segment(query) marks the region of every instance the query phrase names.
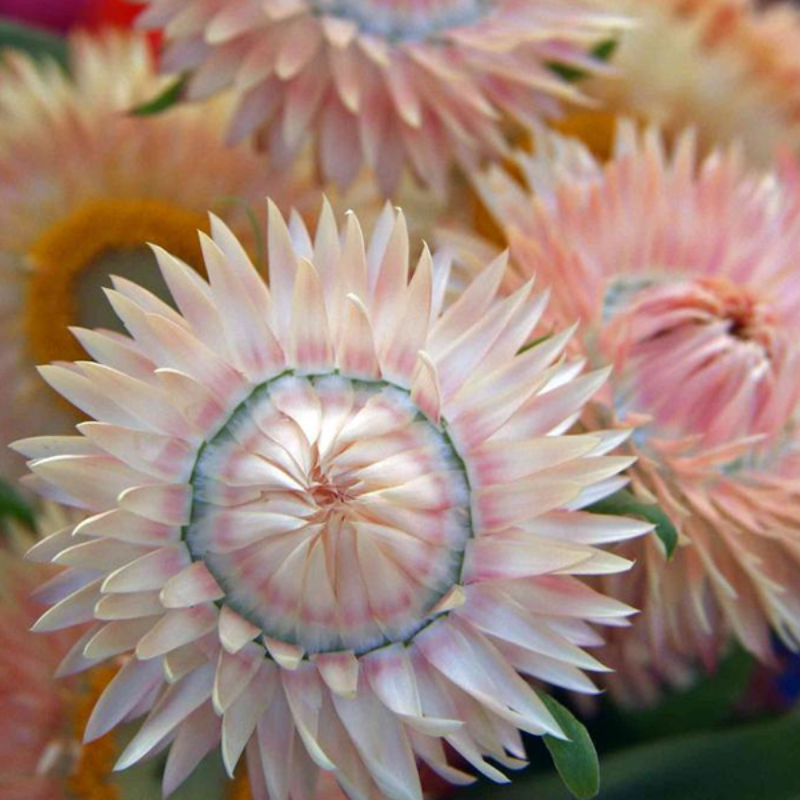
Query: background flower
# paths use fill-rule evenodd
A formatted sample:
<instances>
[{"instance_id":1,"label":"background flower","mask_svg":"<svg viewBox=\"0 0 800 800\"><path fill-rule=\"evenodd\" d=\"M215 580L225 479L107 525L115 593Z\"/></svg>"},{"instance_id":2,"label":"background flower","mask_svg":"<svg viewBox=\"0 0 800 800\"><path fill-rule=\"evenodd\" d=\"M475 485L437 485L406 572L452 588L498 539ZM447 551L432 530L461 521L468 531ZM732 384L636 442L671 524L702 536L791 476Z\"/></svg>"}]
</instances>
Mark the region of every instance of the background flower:
<instances>
[{"instance_id":1,"label":"background flower","mask_svg":"<svg viewBox=\"0 0 800 800\"><path fill-rule=\"evenodd\" d=\"M81 358L89 351L122 348L114 333L78 333L74 340L68 326L115 327L113 315L104 314L98 290L110 273L147 282L155 291L163 291L153 258L143 243L151 240L170 247L180 258L197 265L201 260L195 230L205 225L205 209L214 207L246 235L251 228L244 211L255 187L272 186L280 201L291 201L288 182L274 180L265 164L245 147L226 149L221 140L230 107L223 97L211 104L174 110L156 118L131 116L130 109L158 94L165 82L157 74L144 37L109 31L99 36L77 35L71 39L71 78L53 63L38 64L20 53L7 53L0 89L0 304L0 393L4 410L0 438L3 444L25 432L73 423L75 414L36 381L34 365L52 360ZM15 475L22 464L3 456L0 463L4 476Z\"/></svg>"},{"instance_id":2,"label":"background flower","mask_svg":"<svg viewBox=\"0 0 800 800\"><path fill-rule=\"evenodd\" d=\"M718 152L699 162L693 134L680 136L670 157L656 131L639 138L630 125L622 131L615 158L603 167L578 143L538 134L536 157L520 156L517 164L535 195L498 169L479 181L483 198L510 238L520 271L518 282L535 273L553 286L552 319L558 324L581 318L583 348L591 363L613 362L615 369L605 398L608 411L586 422L606 426L615 418L640 426L630 446L640 456L631 473L639 496L658 502L680 529L683 545L670 565L653 538L621 546L619 551L639 562L638 574L624 581L604 579L605 590L644 610L630 635L620 636L606 658L623 672L607 681L623 696L655 697L659 680L686 683L698 661L712 669L733 637L765 662L772 659L771 631L796 648L800 634L800 545L796 423L800 313L795 254L800 243L800 200L796 168L788 162L778 174L749 172L737 151Z\"/></svg>"},{"instance_id":3,"label":"background flower","mask_svg":"<svg viewBox=\"0 0 800 800\"><path fill-rule=\"evenodd\" d=\"M671 141L687 128L695 128L702 153L737 142L755 166L770 168L778 147L797 152L800 147L800 93L797 80L800 69L800 16L791 2L765 6L749 0L622 0L611 7L636 19L636 24L621 34L611 62L618 73L612 80L589 80L583 87L586 93L602 102L598 111L577 110L558 125L564 133L581 137L603 159L613 150L613 119L628 116L645 125L658 125Z\"/></svg>"},{"instance_id":4,"label":"background flower","mask_svg":"<svg viewBox=\"0 0 800 800\"><path fill-rule=\"evenodd\" d=\"M603 72L603 62L588 56L590 49L624 21L583 0L488 0L428 0L422 3L309 0L297 3L290 0L249 0L177 3L150 0L141 23L164 29L170 47L165 52L164 65L173 71L193 70L188 96L202 98L224 86L235 86L242 97L230 132L234 141L256 132L275 160L290 161L304 142L312 138L323 179L345 186L354 179L363 163L373 169L383 192L392 193L405 165L410 167L418 179L444 195L453 162L470 169L483 156L497 156L505 152L504 123L523 123L557 112L560 99L581 100L580 91L550 68L550 62Z\"/></svg>"}]
</instances>

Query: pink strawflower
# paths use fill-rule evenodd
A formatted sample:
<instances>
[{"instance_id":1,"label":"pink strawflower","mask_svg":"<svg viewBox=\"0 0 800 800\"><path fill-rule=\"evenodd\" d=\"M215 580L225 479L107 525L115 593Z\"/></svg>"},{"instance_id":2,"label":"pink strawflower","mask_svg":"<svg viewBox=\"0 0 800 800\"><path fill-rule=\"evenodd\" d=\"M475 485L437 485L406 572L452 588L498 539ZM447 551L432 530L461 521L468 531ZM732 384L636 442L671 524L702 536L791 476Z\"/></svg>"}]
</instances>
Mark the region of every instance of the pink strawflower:
<instances>
[{"instance_id":1,"label":"pink strawflower","mask_svg":"<svg viewBox=\"0 0 800 800\"><path fill-rule=\"evenodd\" d=\"M141 0L149 5L140 19L143 24L164 29L170 46L164 54L164 65L177 72L192 70L189 97L202 98L224 86L234 86L241 95L239 110L230 130L233 141L255 132L276 160L290 160L305 141L312 137L323 178L346 186L356 175L362 162L374 169L383 191L391 194L406 164L420 180L444 194L453 163L472 168L478 158L505 153L504 125L509 121L523 123L557 113L561 100L585 101L578 87L560 78L548 65L553 62L601 73L605 65L588 55L593 46L615 34L626 21L622 16L603 11L589 0L351 0L335 3L325 0Z\"/></svg>"},{"instance_id":2,"label":"pink strawflower","mask_svg":"<svg viewBox=\"0 0 800 800\"><path fill-rule=\"evenodd\" d=\"M621 637L607 659L625 673L610 680L622 695L654 696L659 679L685 682L699 659L710 669L733 638L765 662L772 658L771 631L793 648L800 644L800 467L796 432L800 358L800 284L795 277L800 236L800 184L795 166L787 163L773 175L749 172L735 149L698 160L694 134L680 136L670 157L656 131L639 137L630 126L622 126L615 158L603 167L578 143L538 133L537 156L520 156L517 162L534 194L498 169L480 179L481 195L498 220L505 222L519 269L517 282L534 273L554 291L550 311L555 322L582 319L582 344L590 362L615 364L605 397L607 410L584 418L591 425L612 426L615 417L640 426L629 446L639 458L632 470L634 490L644 499L657 501L680 530L682 547L669 565L654 537L625 545L621 551L641 564L631 581L604 580L605 590L643 609L632 634Z\"/></svg>"},{"instance_id":3,"label":"pink strawflower","mask_svg":"<svg viewBox=\"0 0 800 800\"><path fill-rule=\"evenodd\" d=\"M269 289L227 227L212 216L212 238L201 236L210 284L161 249L155 251L179 312L131 282L121 282L107 295L133 337L95 349L97 361L41 368L46 381L98 421L79 424L80 437L31 439L15 446L31 459L32 481L43 494L82 509L90 516L75 528L76 540L54 541L55 561L72 567L57 603L39 622L41 630L68 622L95 622L82 653L89 661L135 652L96 707L86 733L90 740L109 730L168 676L169 686L119 760L123 768L172 743L163 784L170 792L219 741L230 774L245 750L256 798L311 800L319 770L333 771L346 793L358 798L378 792L396 800L421 798L416 758L456 784L473 779L447 762L443 739L485 776L507 780L494 763L516 769L525 757L519 731L563 736L558 724L520 673L578 691L595 691L584 671L604 668L582 648L602 641L588 623L622 625L631 609L586 587L576 576L625 571L631 563L596 547L648 531L642 522L589 515L578 510L619 487L630 458L605 455L625 434L563 435L608 371L579 375L582 363L561 359L570 331L518 353L533 334L546 302L528 283L507 300L495 298L507 261L502 257L488 267L452 306L442 311L448 266L423 249L411 278L405 217L387 205L367 246L352 213L341 235L327 204L313 238L296 216L288 229L274 205L269 206Z\"/></svg>"}]
</instances>

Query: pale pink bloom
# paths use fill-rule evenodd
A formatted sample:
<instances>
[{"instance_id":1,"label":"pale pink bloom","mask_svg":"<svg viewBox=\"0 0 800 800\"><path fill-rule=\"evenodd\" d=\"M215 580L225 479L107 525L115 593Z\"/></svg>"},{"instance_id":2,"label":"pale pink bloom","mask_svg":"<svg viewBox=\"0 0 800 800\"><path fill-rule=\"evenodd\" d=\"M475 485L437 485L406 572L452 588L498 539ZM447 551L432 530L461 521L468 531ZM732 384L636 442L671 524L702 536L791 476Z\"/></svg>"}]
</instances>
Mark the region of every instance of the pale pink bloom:
<instances>
[{"instance_id":1,"label":"pale pink bloom","mask_svg":"<svg viewBox=\"0 0 800 800\"><path fill-rule=\"evenodd\" d=\"M713 148L739 142L748 158L760 166L769 169L778 146L800 151L800 13L792 3L760 3L749 0L612 0L610 8L629 15L637 22L621 35L612 62L618 73L612 80L592 81L585 86L585 92L601 101L603 109L647 123L659 125L670 138L688 127L695 127L702 150L709 153Z\"/></svg>"},{"instance_id":2,"label":"pale pink bloom","mask_svg":"<svg viewBox=\"0 0 800 800\"><path fill-rule=\"evenodd\" d=\"M13 438L31 434L59 419L65 430L77 419L35 377L33 366L44 361L79 358L91 344L76 344L66 326L97 327L96 284L114 274L156 275L156 265L143 243L149 239L173 247L187 260L201 260L195 232L211 207L244 232L250 228L241 207L267 185L282 202L293 201L287 181L275 182L265 161L246 147L228 148L221 142L232 105L225 98L195 107L176 109L160 117L134 117L130 109L160 93L167 80L157 73L145 36L109 31L98 36L76 35L70 41L71 76L54 63L38 63L22 53L6 51L0 83L0 405L3 409L0 431L0 475L14 478L24 465L4 447Z\"/></svg>"},{"instance_id":3,"label":"pale pink bloom","mask_svg":"<svg viewBox=\"0 0 800 800\"><path fill-rule=\"evenodd\" d=\"M582 362L562 359L570 330L520 353L546 307L529 282L506 300L496 297L507 259L494 261L447 311L442 311L448 266L423 247L412 276L404 215L386 206L367 245L352 213L341 233L327 204L313 237L296 215L289 226L271 204L268 229L269 289L227 227L212 216L212 238L201 236L210 285L160 248L155 251L179 312L131 282L119 282L108 297L133 337L95 348L96 361L44 367L41 373L51 385L97 420L79 425L80 436L36 438L15 445L31 459L32 482L43 494L84 510L88 516L69 536L53 541L54 561L70 566L58 601L39 623L40 630L94 620L82 654L89 663L134 650L135 654L97 705L86 734L92 740L112 727L167 677L169 685L118 762L123 768L171 744L164 789L171 791L218 742L230 773L246 748L256 798L311 800L319 769L333 773L347 794L409 800L422 797L416 759L457 784L473 778L448 763L443 740L490 779L507 780L497 767L517 768L525 758L519 731L562 736L561 729L522 674L578 691L596 691L582 671L604 669L584 648L602 641L591 625L624 625L630 608L585 586L577 576L622 572L631 564L598 546L637 536L650 527L635 521L589 515L579 509L625 484L618 475L632 460L606 455L626 434L564 435L608 371L581 374Z\"/></svg>"},{"instance_id":4,"label":"pale pink bloom","mask_svg":"<svg viewBox=\"0 0 800 800\"><path fill-rule=\"evenodd\" d=\"M589 56L590 50L626 24L624 17L604 11L590 0L306 0L141 0L149 5L139 20L144 24L164 29L169 46L164 55L165 66L177 72L192 70L189 97L205 97L225 86L234 86L242 98L230 131L233 141L256 132L275 159L290 160L310 137L324 178L345 186L357 175L362 162L373 169L384 192L391 194L406 164L420 180L444 194L453 163L472 168L480 157L501 155L506 149L503 126L509 121L523 124L558 113L561 100L585 101L578 87L560 78L548 64L554 62L603 73L605 64Z\"/></svg>"},{"instance_id":5,"label":"pale pink bloom","mask_svg":"<svg viewBox=\"0 0 800 800\"><path fill-rule=\"evenodd\" d=\"M699 659L710 668L733 637L763 661L772 659L771 630L792 648L800 644L800 477L796 431L800 360L800 283L797 279L797 253L800 246L800 187L796 167L787 163L773 175L749 172L737 151L716 152L705 160L698 159L694 134L682 134L669 157L657 132L640 135L623 125L615 158L603 167L578 143L538 133L536 157L520 155L518 162L533 193L497 169L478 181L485 203L506 226L519 269L517 283L534 273L553 288L552 321L581 320L583 349L590 362L615 364L605 397L606 410L584 418L591 425L611 426L615 417L641 426L629 444L639 459L632 470L635 491L658 502L680 529L683 545L669 566L654 538L625 545L620 551L640 562L639 574L626 581L604 580L605 590L643 609L631 636L621 637L609 660L628 673L612 680L620 692L652 696L659 678L684 682Z\"/></svg>"}]
</instances>

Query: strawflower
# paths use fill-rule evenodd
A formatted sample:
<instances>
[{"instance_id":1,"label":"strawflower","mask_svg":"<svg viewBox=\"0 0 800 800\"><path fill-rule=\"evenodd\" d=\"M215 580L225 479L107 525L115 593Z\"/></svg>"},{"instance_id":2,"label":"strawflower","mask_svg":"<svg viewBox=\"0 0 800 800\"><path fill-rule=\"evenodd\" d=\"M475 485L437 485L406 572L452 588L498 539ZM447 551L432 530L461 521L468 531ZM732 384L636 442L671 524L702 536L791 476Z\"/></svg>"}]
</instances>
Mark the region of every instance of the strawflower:
<instances>
[{"instance_id":1,"label":"strawflower","mask_svg":"<svg viewBox=\"0 0 800 800\"><path fill-rule=\"evenodd\" d=\"M658 502L679 529L682 545L669 564L656 538L627 543L618 550L639 563L630 580L603 579L604 590L644 610L629 633L618 638L606 657L621 673L608 679L622 697L653 700L663 679L677 684L691 680L698 663L711 670L734 638L765 663L773 659L772 631L793 649L800 644L800 482L796 428L800 356L800 292L796 278L796 254L800 245L800 187L796 165L787 162L775 173L751 172L738 150L728 149L701 160L693 133L680 135L671 156L656 130L640 135L628 124L620 133L615 158L606 165L599 164L580 143L539 132L536 156L520 155L517 164L527 186L497 169L479 180L482 197L510 239L519 270L510 288L534 273L552 288L551 323L582 319L582 351L592 364L611 362L615 369L604 397L605 408L583 416L587 425L639 424L628 445L638 459L631 471L634 490L644 502Z\"/></svg>"},{"instance_id":2,"label":"strawflower","mask_svg":"<svg viewBox=\"0 0 800 800\"><path fill-rule=\"evenodd\" d=\"M178 312L131 282L106 293L132 337L96 353L96 361L42 368L46 381L97 420L80 424L78 437L43 437L20 442L41 493L83 510L88 517L73 530L80 542L54 541L55 562L70 566L60 597L38 624L43 630L66 621L92 624L82 655L91 661L135 653L100 700L87 726L88 741L107 733L154 689L164 692L116 765L125 768L172 743L164 777L165 792L172 791L217 744L231 775L245 750L254 797L312 800L319 771L332 772L347 795L419 800L421 789L416 759L455 784L474 779L447 760L445 741L479 772L497 781L525 762L520 731L562 737L558 723L523 675L585 693L596 689L584 672L605 668L584 649L602 641L593 625L624 625L631 609L585 586L580 577L628 570L631 563L597 546L641 535L649 526L632 520L584 514L582 507L618 488L631 458L608 455L625 433L565 434L608 371L580 375L582 363L561 358L570 330L524 350L546 305L529 282L507 300L495 297L507 264L503 257L487 267L456 303L442 311L448 266L423 248L411 277L405 217L387 205L367 245L352 213L341 233L327 204L313 238L296 217L290 228L271 204L268 229L269 287L256 272L239 242L216 217L201 240L209 283L160 248L155 251Z\"/></svg>"},{"instance_id":3,"label":"strawflower","mask_svg":"<svg viewBox=\"0 0 800 800\"><path fill-rule=\"evenodd\" d=\"M671 142L686 128L695 128L702 153L707 154L719 147L739 142L747 158L756 166L769 169L779 147L797 152L800 132L800 12L790 3L761 4L750 0L622 0L611 6L620 13L628 13L636 24L621 34L611 62L618 73L610 80L585 82L584 91L601 102L598 110L577 109L558 125L562 132L582 138L598 157L607 158L613 149L614 120L623 117L635 118L642 126L659 125Z\"/></svg>"},{"instance_id":4,"label":"strawflower","mask_svg":"<svg viewBox=\"0 0 800 800\"><path fill-rule=\"evenodd\" d=\"M270 185L280 198L286 182L275 183L262 160L245 147L225 148L221 140L231 107L225 99L193 108L177 109L158 117L132 116L131 108L156 96L163 86L144 36L109 31L97 36L78 34L70 39L71 78L54 63L39 64L19 52L6 54L0 90L0 400L3 409L0 443L40 430L43 424L71 427L76 414L37 381L33 368L37 363L80 358L97 347L120 347L116 333L83 331L75 341L67 328L113 327L115 323L95 299L97 285L106 283L110 273L147 282L156 290L160 279L145 241L160 243L191 264L202 263L195 230L206 225L205 211L212 207L243 231L250 229L242 209L256 186ZM6 478L18 474L23 462L2 455L0 471Z\"/></svg>"},{"instance_id":5,"label":"strawflower","mask_svg":"<svg viewBox=\"0 0 800 800\"><path fill-rule=\"evenodd\" d=\"M501 155L506 150L505 129L510 122L523 124L558 113L561 100L583 101L582 92L552 69L552 62L599 73L605 71L604 62L589 55L591 48L625 25L625 19L584 0L427 0L417 4L402 0L267 0L183 0L142 0L148 4L140 22L164 30L168 44L163 63L173 72L191 71L189 97L205 97L224 86L234 86L242 98L230 131L233 141L254 133L277 161L290 161L310 138L324 179L345 186L356 177L363 163L374 170L382 190L391 195L406 165L424 183L444 195L453 163L471 169L481 157Z\"/></svg>"}]
</instances>

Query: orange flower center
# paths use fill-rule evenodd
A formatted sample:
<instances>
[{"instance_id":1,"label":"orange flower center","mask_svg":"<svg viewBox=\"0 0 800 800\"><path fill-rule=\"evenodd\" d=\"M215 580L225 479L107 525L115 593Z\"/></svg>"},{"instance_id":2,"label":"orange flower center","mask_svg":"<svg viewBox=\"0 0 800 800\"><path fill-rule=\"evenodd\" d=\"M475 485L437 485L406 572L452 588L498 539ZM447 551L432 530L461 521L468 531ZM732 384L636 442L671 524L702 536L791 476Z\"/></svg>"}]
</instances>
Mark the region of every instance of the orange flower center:
<instances>
[{"instance_id":1,"label":"orange flower center","mask_svg":"<svg viewBox=\"0 0 800 800\"><path fill-rule=\"evenodd\" d=\"M100 285L107 284L109 274L128 274L141 284L142 277L158 276L155 260L145 247L147 243L156 243L190 264L202 264L196 230L208 228L203 215L154 200L118 200L106 199L89 202L52 226L34 243L29 253L30 278L28 284L24 329L29 352L36 364L60 360L71 361L85 358L85 353L69 331L69 326L81 325L92 327L112 322L99 315L108 303L96 292Z\"/></svg>"},{"instance_id":2,"label":"orange flower center","mask_svg":"<svg viewBox=\"0 0 800 800\"><path fill-rule=\"evenodd\" d=\"M560 134L581 140L597 159L603 162L610 160L614 151L614 141L618 116L614 112L605 110L588 110L582 109L574 111L562 118L551 123L553 128Z\"/></svg>"},{"instance_id":3,"label":"orange flower center","mask_svg":"<svg viewBox=\"0 0 800 800\"><path fill-rule=\"evenodd\" d=\"M737 285L726 279L718 278L701 278L697 283L707 291L707 300L709 311L728 323L728 332L731 337L746 342L755 342L763 346L767 354L769 352L777 320L774 310L761 298L755 295L750 289Z\"/></svg>"}]
</instances>

